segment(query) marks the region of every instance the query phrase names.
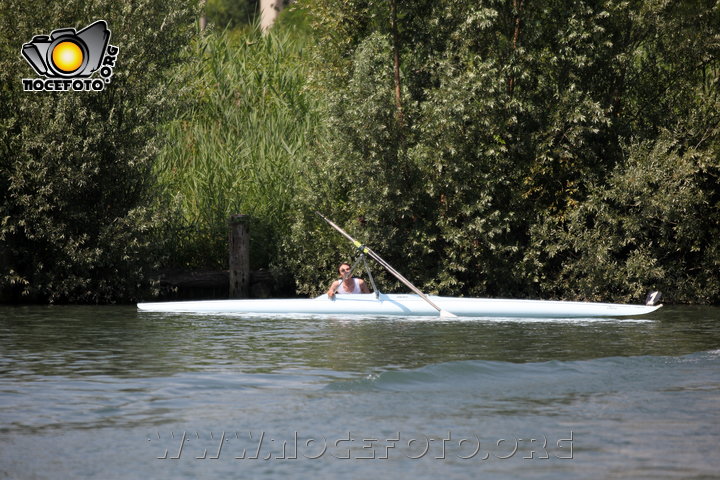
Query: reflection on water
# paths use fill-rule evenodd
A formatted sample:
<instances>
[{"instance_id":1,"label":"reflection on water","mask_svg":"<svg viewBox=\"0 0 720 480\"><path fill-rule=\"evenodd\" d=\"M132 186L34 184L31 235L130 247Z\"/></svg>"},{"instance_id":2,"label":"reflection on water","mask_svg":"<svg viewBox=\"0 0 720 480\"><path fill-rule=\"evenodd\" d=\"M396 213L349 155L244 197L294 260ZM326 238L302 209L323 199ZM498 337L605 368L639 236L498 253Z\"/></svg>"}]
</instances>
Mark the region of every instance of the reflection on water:
<instances>
[{"instance_id":1,"label":"reflection on water","mask_svg":"<svg viewBox=\"0 0 720 480\"><path fill-rule=\"evenodd\" d=\"M718 310L713 308L668 308L639 321L610 320L590 323L567 322L429 321L414 322L389 318L360 320L324 318L310 319L269 319L226 316L137 313L133 307L48 307L44 308L5 308L0 332L3 338L1 367L6 374L70 375L154 376L230 366L236 371L263 373L291 366L366 373L369 368L415 368L426 364L475 359L521 362L584 359L615 356L680 355L718 347Z\"/></svg>"},{"instance_id":2,"label":"reflection on water","mask_svg":"<svg viewBox=\"0 0 720 480\"><path fill-rule=\"evenodd\" d=\"M714 475L720 468L712 447L720 420L720 308L665 308L647 317L626 321L420 321L386 318L271 318L212 315L178 315L137 312L133 307L54 307L0 307L0 478L40 478L113 477L191 478L237 474L236 460L212 463L189 460L170 465L156 459L169 446L158 442L194 430L196 437L182 441L199 448L199 438L215 440L215 432L226 440L266 432L273 449L289 438L323 435L329 438L351 432L376 438L396 435L473 435L491 442L497 437L548 436L565 439L572 432L576 457L569 463L485 462L481 467L494 478L688 478ZM450 475L465 478L479 467L458 458L412 460L406 455L393 462L352 463L357 477L398 475L431 478ZM329 478L348 476L348 464L325 458L315 462L241 464L253 478L295 477L304 471Z\"/></svg>"}]
</instances>

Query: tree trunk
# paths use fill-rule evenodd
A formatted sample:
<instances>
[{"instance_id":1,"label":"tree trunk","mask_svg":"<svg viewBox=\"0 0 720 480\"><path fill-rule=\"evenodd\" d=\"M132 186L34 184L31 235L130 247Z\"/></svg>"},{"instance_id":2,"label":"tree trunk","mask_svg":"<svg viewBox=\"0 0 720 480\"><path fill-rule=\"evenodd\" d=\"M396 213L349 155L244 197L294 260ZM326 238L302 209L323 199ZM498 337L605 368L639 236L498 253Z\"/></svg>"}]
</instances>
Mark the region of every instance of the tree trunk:
<instances>
[{"instance_id":1,"label":"tree trunk","mask_svg":"<svg viewBox=\"0 0 720 480\"><path fill-rule=\"evenodd\" d=\"M261 24L261 29L264 34L273 24L276 18L283 7L283 0L260 0Z\"/></svg>"},{"instance_id":2,"label":"tree trunk","mask_svg":"<svg viewBox=\"0 0 720 480\"><path fill-rule=\"evenodd\" d=\"M394 66L395 99L396 103L396 117L399 125L403 126L403 115L401 98L402 98L400 74L400 64L399 43L397 25L397 7L396 0L391 0L391 26L393 46Z\"/></svg>"},{"instance_id":3,"label":"tree trunk","mask_svg":"<svg viewBox=\"0 0 720 480\"><path fill-rule=\"evenodd\" d=\"M514 22L514 28L512 45L513 51L513 56L516 52L520 36L522 25L522 20L521 15L524 4L524 0L513 0ZM511 71L508 81L508 92L511 96L514 92L515 82L514 75Z\"/></svg>"},{"instance_id":4,"label":"tree trunk","mask_svg":"<svg viewBox=\"0 0 720 480\"><path fill-rule=\"evenodd\" d=\"M200 12L201 10L199 21L199 26L200 32L202 32L206 29L207 25L207 20L205 8L206 6L206 0L201 0L200 3Z\"/></svg>"}]
</instances>

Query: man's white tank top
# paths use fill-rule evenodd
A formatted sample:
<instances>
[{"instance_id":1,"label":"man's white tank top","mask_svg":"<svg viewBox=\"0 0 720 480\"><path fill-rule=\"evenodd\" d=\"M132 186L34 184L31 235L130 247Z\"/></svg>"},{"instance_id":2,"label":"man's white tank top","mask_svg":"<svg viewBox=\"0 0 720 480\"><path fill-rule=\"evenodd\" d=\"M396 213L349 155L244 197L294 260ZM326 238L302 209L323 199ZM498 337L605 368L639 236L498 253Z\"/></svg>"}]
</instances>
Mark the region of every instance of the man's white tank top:
<instances>
[{"instance_id":1,"label":"man's white tank top","mask_svg":"<svg viewBox=\"0 0 720 480\"><path fill-rule=\"evenodd\" d=\"M352 278L353 282L353 287L352 291L350 291L346 290L344 282L341 281L340 285L337 289L336 292L342 294L360 294L361 292L360 286L357 278Z\"/></svg>"}]
</instances>

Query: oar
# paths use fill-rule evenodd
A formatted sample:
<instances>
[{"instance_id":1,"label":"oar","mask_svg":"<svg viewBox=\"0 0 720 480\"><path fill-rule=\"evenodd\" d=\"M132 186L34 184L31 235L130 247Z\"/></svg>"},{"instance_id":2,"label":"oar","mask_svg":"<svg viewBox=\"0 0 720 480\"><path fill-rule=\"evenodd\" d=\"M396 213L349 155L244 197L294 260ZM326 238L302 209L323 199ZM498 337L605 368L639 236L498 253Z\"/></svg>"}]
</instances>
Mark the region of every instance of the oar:
<instances>
[{"instance_id":1,"label":"oar","mask_svg":"<svg viewBox=\"0 0 720 480\"><path fill-rule=\"evenodd\" d=\"M442 309L433 302L422 292L408 280L385 261L369 247L363 245L352 237L336 224L316 210L316 214L323 218L326 222L340 233L356 246L361 252L370 256L399 280L425 301L438 311L441 317L457 317L452 313Z\"/></svg>"}]
</instances>

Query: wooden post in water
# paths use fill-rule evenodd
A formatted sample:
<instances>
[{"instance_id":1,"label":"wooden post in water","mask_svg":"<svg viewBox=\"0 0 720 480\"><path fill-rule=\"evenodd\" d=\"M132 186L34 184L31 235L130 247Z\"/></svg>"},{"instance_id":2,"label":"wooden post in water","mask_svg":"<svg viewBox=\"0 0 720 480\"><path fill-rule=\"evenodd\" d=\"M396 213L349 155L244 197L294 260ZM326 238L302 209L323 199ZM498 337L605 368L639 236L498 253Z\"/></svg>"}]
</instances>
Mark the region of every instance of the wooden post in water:
<instances>
[{"instance_id":1,"label":"wooden post in water","mask_svg":"<svg viewBox=\"0 0 720 480\"><path fill-rule=\"evenodd\" d=\"M229 225L229 298L248 298L250 273L249 254L249 216L239 214L230 216Z\"/></svg>"}]
</instances>

